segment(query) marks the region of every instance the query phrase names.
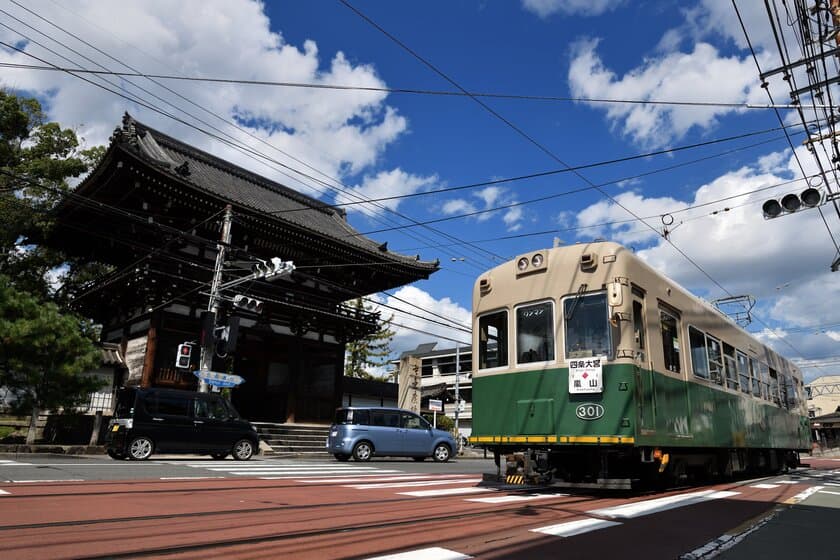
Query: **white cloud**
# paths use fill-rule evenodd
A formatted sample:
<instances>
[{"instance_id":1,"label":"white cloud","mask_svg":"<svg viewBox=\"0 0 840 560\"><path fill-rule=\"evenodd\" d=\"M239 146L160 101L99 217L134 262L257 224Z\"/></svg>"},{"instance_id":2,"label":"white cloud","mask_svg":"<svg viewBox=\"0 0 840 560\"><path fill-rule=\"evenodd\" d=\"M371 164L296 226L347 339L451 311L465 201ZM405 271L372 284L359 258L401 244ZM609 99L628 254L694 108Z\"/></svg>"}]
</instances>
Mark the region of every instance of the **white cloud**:
<instances>
[{"instance_id":1,"label":"white cloud","mask_svg":"<svg viewBox=\"0 0 840 560\"><path fill-rule=\"evenodd\" d=\"M583 40L574 45L568 77L572 95L576 97L636 100L671 100L726 103L743 103L762 100L765 94L759 86L755 65L751 57L721 56L716 48L706 43L697 43L690 53L674 52L645 60L643 64L620 76L608 68L597 52L598 40ZM687 134L692 128L709 129L716 125L720 116L744 109L716 106L651 105L612 103L590 103L592 107L604 111L611 124L633 140L647 147L665 146Z\"/></svg>"},{"instance_id":2,"label":"white cloud","mask_svg":"<svg viewBox=\"0 0 840 560\"><path fill-rule=\"evenodd\" d=\"M591 239L592 237L607 236L623 244L629 245L653 240L658 236L657 231L651 229L636 221L626 221L634 219L624 208L628 209L639 217L657 216L685 208L687 204L669 197L651 198L646 198L634 192L625 192L613 197L621 206L607 200L602 200L584 209L577 214L577 226L589 228L579 233L580 237ZM662 224L659 218L646 220L657 229L661 231ZM611 222L621 222L608 225L600 226Z\"/></svg>"},{"instance_id":3,"label":"white cloud","mask_svg":"<svg viewBox=\"0 0 840 560\"><path fill-rule=\"evenodd\" d=\"M609 10L614 9L622 2L618 0L522 0L522 4L525 9L535 14L541 18L545 19L556 13L561 13L565 15L571 15L594 16L599 15Z\"/></svg>"},{"instance_id":4,"label":"white cloud","mask_svg":"<svg viewBox=\"0 0 840 560\"><path fill-rule=\"evenodd\" d=\"M449 200L441 206L441 212L448 216L481 212L468 218L481 222L487 221L496 216L501 215L502 220L505 224L507 231L518 231L521 227L521 222L525 215L523 207L517 206L497 211L492 209L516 203L517 199L515 193L503 187L492 186L473 192L471 196L480 202L462 198Z\"/></svg>"},{"instance_id":5,"label":"white cloud","mask_svg":"<svg viewBox=\"0 0 840 560\"><path fill-rule=\"evenodd\" d=\"M323 55L313 39L294 46L271 28L283 28L283 19L269 22L262 3L251 0L189 0L173 4L164 0L141 2L112 2L97 0L75 4L70 10L48 2L40 5L37 13L135 68L146 73L382 87L386 86L371 65L350 62L342 52ZM275 160L322 179L358 173L374 165L386 147L408 129L407 120L385 102L384 92L356 91L335 92L309 89L167 81L164 85L180 94L181 98L148 80L112 78L113 83L123 85L134 95L206 130L219 128ZM306 187L284 175L289 172L276 163L260 163L200 132L64 73L6 69L0 77L0 85L36 94L45 104L50 118L75 129L91 144L105 143L126 109L141 121L215 154L313 195L324 191L310 179L302 179ZM101 69L34 32L28 32L32 37L66 54L70 61L64 60L5 28L0 33L5 42L24 45L26 52L64 65ZM123 71L125 67L60 33L25 10L7 7L15 16L89 56L108 69ZM0 49L0 61L30 64L34 61L25 55ZM257 140L217 119L234 120ZM150 92L142 92L130 82L142 85ZM282 152L303 160L317 172ZM186 117L176 106L195 115ZM116 27L112 22L131 22Z\"/></svg>"},{"instance_id":6,"label":"white cloud","mask_svg":"<svg viewBox=\"0 0 840 560\"><path fill-rule=\"evenodd\" d=\"M419 176L408 173L399 168L388 171L382 171L372 176L365 177L361 185L347 189L336 196L336 203L341 204L353 203L361 200L366 200L405 195L428 189L436 184L438 180L437 176ZM401 202L400 198L388 200L383 200L374 204L353 204L346 207L348 211L360 211L370 216L381 213L381 206L395 210Z\"/></svg>"},{"instance_id":7,"label":"white cloud","mask_svg":"<svg viewBox=\"0 0 840 560\"><path fill-rule=\"evenodd\" d=\"M467 330L471 329L471 311L459 305L447 297L437 299L427 292L414 286L406 286L395 292L392 297L388 295L383 302L390 307L381 307L382 317L394 316L393 324L405 326L395 328L396 334L391 344L393 355L397 356L404 351L415 349L419 344L437 341L439 348L454 347L457 341L463 344L470 344L470 334L438 323L459 325ZM433 310L433 314L419 310Z\"/></svg>"}]
</instances>

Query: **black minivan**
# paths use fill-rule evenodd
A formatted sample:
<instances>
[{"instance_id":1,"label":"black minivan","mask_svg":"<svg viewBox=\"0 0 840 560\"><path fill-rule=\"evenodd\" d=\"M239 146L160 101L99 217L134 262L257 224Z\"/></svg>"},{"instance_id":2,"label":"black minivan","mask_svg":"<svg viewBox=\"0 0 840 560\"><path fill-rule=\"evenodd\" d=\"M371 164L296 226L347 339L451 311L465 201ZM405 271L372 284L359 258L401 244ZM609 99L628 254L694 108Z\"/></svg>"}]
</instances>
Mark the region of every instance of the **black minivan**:
<instances>
[{"instance_id":1,"label":"black minivan","mask_svg":"<svg viewBox=\"0 0 840 560\"><path fill-rule=\"evenodd\" d=\"M115 459L145 460L153 453L185 453L208 454L217 459L222 459L231 453L236 460L248 460L259 451L259 438L255 427L247 421L241 418L231 404L219 394L156 388L123 388L118 391L114 417L110 422L106 444L108 455Z\"/></svg>"}]
</instances>

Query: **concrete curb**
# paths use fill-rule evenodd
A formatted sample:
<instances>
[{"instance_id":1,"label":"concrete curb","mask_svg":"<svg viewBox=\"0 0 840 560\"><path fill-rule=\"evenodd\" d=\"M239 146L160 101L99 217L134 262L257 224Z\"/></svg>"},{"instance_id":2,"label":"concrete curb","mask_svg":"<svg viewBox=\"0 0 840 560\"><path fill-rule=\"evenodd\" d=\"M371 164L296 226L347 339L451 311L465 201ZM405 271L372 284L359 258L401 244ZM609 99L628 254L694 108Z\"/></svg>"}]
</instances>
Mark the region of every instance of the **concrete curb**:
<instances>
[{"instance_id":1,"label":"concrete curb","mask_svg":"<svg viewBox=\"0 0 840 560\"><path fill-rule=\"evenodd\" d=\"M62 445L40 444L31 445L21 444L0 444L0 453L11 454L52 454L75 455L105 455L105 446L68 445Z\"/></svg>"}]
</instances>

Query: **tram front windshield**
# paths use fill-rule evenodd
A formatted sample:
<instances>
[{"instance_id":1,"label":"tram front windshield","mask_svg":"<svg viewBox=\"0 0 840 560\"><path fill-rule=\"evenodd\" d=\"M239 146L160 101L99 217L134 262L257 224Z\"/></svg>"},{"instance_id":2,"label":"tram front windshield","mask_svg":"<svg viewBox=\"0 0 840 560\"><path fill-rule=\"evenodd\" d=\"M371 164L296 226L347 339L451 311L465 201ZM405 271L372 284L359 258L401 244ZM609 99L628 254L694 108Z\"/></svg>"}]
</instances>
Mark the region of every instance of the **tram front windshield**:
<instances>
[{"instance_id":1,"label":"tram front windshield","mask_svg":"<svg viewBox=\"0 0 840 560\"><path fill-rule=\"evenodd\" d=\"M606 292L596 294L567 297L564 301L565 349L567 358L579 358L595 356L604 356L611 357L611 348L610 327L608 319Z\"/></svg>"}]
</instances>

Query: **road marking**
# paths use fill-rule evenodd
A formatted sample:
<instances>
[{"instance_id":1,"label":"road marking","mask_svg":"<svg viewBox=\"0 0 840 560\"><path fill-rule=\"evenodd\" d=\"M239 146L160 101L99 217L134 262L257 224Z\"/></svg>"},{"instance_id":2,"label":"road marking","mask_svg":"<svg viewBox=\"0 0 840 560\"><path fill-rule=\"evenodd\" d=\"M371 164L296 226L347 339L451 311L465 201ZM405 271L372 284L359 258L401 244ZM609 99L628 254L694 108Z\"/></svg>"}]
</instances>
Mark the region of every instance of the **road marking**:
<instances>
[{"instance_id":1,"label":"road marking","mask_svg":"<svg viewBox=\"0 0 840 560\"><path fill-rule=\"evenodd\" d=\"M452 484L468 484L481 482L482 478L475 478L473 479L459 479L443 480L421 481L414 481L402 482L362 484L354 485L347 485L344 487L359 489L396 488L405 487L411 487L428 486Z\"/></svg>"},{"instance_id":2,"label":"road marking","mask_svg":"<svg viewBox=\"0 0 840 560\"><path fill-rule=\"evenodd\" d=\"M795 504L802 501L806 499L812 495L822 490L825 486L813 486L794 496L790 498L783 503L788 504Z\"/></svg>"},{"instance_id":3,"label":"road marking","mask_svg":"<svg viewBox=\"0 0 840 560\"><path fill-rule=\"evenodd\" d=\"M429 490L405 492L401 492L397 494L418 497L428 497L475 493L491 491L496 491L490 488L470 487L465 487L463 488L445 488L433 490Z\"/></svg>"},{"instance_id":4,"label":"road marking","mask_svg":"<svg viewBox=\"0 0 840 560\"><path fill-rule=\"evenodd\" d=\"M485 503L491 503L495 504L500 503L506 503L528 501L542 499L565 497L570 496L567 494L528 494L524 495L512 495L477 498L469 498L464 501L467 501Z\"/></svg>"},{"instance_id":5,"label":"road marking","mask_svg":"<svg viewBox=\"0 0 840 560\"><path fill-rule=\"evenodd\" d=\"M30 466L33 464L24 462L19 462L12 460L8 460L0 459L0 467L13 466Z\"/></svg>"},{"instance_id":6,"label":"road marking","mask_svg":"<svg viewBox=\"0 0 840 560\"><path fill-rule=\"evenodd\" d=\"M580 520L572 521L529 530L532 532L547 534L562 537L567 537L618 525L622 523L598 519L582 519Z\"/></svg>"},{"instance_id":7,"label":"road marking","mask_svg":"<svg viewBox=\"0 0 840 560\"><path fill-rule=\"evenodd\" d=\"M782 480L780 481L775 481L779 484L798 484L802 482L803 481L797 480Z\"/></svg>"},{"instance_id":8,"label":"road marking","mask_svg":"<svg viewBox=\"0 0 840 560\"><path fill-rule=\"evenodd\" d=\"M460 560L472 558L472 556L465 555L454 551L438 547L433 547L401 553L368 558L367 560Z\"/></svg>"},{"instance_id":9,"label":"road marking","mask_svg":"<svg viewBox=\"0 0 840 560\"><path fill-rule=\"evenodd\" d=\"M10 482L15 483L52 483L75 482L83 482L85 479L40 479L42 480L35 479L30 480L10 480Z\"/></svg>"},{"instance_id":10,"label":"road marking","mask_svg":"<svg viewBox=\"0 0 840 560\"><path fill-rule=\"evenodd\" d=\"M353 482L386 482L404 480L437 479L448 479L461 477L464 475L414 475L406 473L390 476L381 476L377 474L342 475L329 478L298 478L298 481L304 483L334 483L339 484Z\"/></svg>"},{"instance_id":11,"label":"road marking","mask_svg":"<svg viewBox=\"0 0 840 560\"><path fill-rule=\"evenodd\" d=\"M3 495L10 495L10 492L0 489L0 496Z\"/></svg>"},{"instance_id":12,"label":"road marking","mask_svg":"<svg viewBox=\"0 0 840 560\"><path fill-rule=\"evenodd\" d=\"M268 476L262 475L257 478L268 480L279 479L295 479L296 481L300 480L301 474L308 474L305 472L296 474L291 472L284 473L280 473L276 476ZM336 475L336 479L334 479L335 482L340 483L346 481L340 477L347 475ZM391 470L383 470L382 473L398 473L401 471ZM327 476L331 473L327 472L328 473L322 473L318 476ZM365 476L360 474L359 476Z\"/></svg>"},{"instance_id":13,"label":"road marking","mask_svg":"<svg viewBox=\"0 0 840 560\"><path fill-rule=\"evenodd\" d=\"M750 488L767 489L777 488L780 486L777 484L764 483L760 484L751 485Z\"/></svg>"},{"instance_id":14,"label":"road marking","mask_svg":"<svg viewBox=\"0 0 840 560\"><path fill-rule=\"evenodd\" d=\"M160 477L159 480L193 480L214 479L224 479L227 477L221 476L185 476L181 477Z\"/></svg>"},{"instance_id":15,"label":"road marking","mask_svg":"<svg viewBox=\"0 0 840 560\"><path fill-rule=\"evenodd\" d=\"M818 493L825 494L836 495L840 495L840 492L829 491L825 490L822 490Z\"/></svg>"},{"instance_id":16,"label":"road marking","mask_svg":"<svg viewBox=\"0 0 840 560\"><path fill-rule=\"evenodd\" d=\"M725 498L737 495L740 492L722 491L702 491L637 502L619 506L588 511L586 513L602 517L629 519L712 500Z\"/></svg>"}]
</instances>

